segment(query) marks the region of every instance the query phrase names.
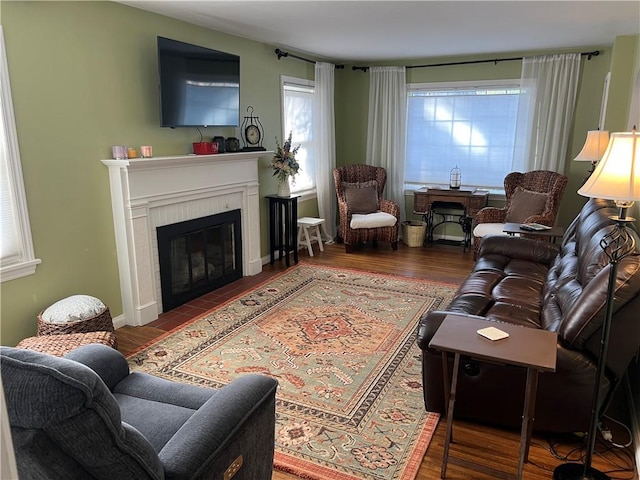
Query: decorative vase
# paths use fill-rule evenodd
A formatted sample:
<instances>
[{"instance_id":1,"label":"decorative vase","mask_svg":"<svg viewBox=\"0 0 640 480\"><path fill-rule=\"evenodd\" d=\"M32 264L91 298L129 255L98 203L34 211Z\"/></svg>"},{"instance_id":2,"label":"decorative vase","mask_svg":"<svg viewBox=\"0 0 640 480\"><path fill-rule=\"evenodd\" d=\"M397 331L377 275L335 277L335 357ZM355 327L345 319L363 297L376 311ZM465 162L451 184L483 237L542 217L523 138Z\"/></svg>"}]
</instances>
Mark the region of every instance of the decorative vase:
<instances>
[{"instance_id":1,"label":"decorative vase","mask_svg":"<svg viewBox=\"0 0 640 480\"><path fill-rule=\"evenodd\" d=\"M289 180L288 176L283 177L285 178L279 178L278 183L278 196L283 197L289 197L291 193L290 188Z\"/></svg>"}]
</instances>

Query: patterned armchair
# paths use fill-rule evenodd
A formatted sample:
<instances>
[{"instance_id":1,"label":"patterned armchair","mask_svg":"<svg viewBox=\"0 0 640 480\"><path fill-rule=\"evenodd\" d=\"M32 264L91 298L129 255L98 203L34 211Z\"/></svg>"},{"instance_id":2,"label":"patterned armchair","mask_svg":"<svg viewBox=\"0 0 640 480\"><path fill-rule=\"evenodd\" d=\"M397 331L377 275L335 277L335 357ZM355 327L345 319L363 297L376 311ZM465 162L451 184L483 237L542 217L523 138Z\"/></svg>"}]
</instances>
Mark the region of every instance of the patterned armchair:
<instances>
[{"instance_id":1,"label":"patterned armchair","mask_svg":"<svg viewBox=\"0 0 640 480\"><path fill-rule=\"evenodd\" d=\"M385 168L359 164L355 164L343 167L335 168L333 172L338 203L340 221L338 231L338 241L344 242L346 253L352 253L354 245L370 241L379 241L390 242L392 249L396 251L398 242L400 210L396 203L382 198L387 176Z\"/></svg>"},{"instance_id":2,"label":"patterned armchair","mask_svg":"<svg viewBox=\"0 0 640 480\"><path fill-rule=\"evenodd\" d=\"M506 204L503 208L491 207L485 207L478 212L473 221L472 227L474 244L474 256L477 256L481 241L484 236L499 234L503 234L502 230L505 223L538 223L550 226L554 225L562 197L568 181L567 177L556 172L544 170L538 170L524 173L518 172L509 173L504 180L504 186L506 198Z\"/></svg>"}]
</instances>

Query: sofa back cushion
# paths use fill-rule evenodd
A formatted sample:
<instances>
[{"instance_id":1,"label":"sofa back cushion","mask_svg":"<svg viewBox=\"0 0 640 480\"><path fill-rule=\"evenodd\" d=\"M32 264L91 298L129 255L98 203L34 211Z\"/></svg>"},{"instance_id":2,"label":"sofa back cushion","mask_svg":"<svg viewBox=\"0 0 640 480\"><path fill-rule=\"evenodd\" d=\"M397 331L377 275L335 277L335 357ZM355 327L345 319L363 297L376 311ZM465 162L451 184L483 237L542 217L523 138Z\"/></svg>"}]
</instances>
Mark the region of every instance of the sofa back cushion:
<instances>
[{"instance_id":1,"label":"sofa back cushion","mask_svg":"<svg viewBox=\"0 0 640 480\"><path fill-rule=\"evenodd\" d=\"M568 229L563 239L561 250L549 271L543 297L542 326L557 333L566 346L578 349L586 349L598 352L601 329L605 318L610 261L600 244L603 237L614 229L614 223L609 217L618 213L613 202L597 199L590 199ZM616 327L631 323L632 310L640 307L640 242L634 226L630 224L627 231L635 240L635 245L627 249L628 253L618 264L616 277L613 327L615 336ZM630 331L639 333L633 341L640 344L640 326L635 326Z\"/></svg>"},{"instance_id":2,"label":"sofa back cushion","mask_svg":"<svg viewBox=\"0 0 640 480\"><path fill-rule=\"evenodd\" d=\"M137 430L121 422L120 409L115 399L98 375L89 368L77 362L37 352L8 347L0 347L1 372L19 474L21 478L76 479L94 478L99 479L124 478L149 479L162 479L165 473L157 455L149 443Z\"/></svg>"}]
</instances>

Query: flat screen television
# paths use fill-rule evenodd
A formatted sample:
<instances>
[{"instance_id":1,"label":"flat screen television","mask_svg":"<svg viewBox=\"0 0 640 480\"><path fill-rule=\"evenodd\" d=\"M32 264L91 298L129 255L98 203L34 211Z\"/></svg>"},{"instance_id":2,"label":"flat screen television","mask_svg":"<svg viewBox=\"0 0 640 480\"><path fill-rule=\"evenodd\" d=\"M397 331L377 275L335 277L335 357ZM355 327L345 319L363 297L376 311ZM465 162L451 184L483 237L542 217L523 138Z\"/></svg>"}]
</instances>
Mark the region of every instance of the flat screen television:
<instances>
[{"instance_id":1,"label":"flat screen television","mask_svg":"<svg viewBox=\"0 0 640 480\"><path fill-rule=\"evenodd\" d=\"M240 57L235 55L162 37L157 37L161 120L161 126L170 127L239 126L239 116Z\"/></svg>"}]
</instances>

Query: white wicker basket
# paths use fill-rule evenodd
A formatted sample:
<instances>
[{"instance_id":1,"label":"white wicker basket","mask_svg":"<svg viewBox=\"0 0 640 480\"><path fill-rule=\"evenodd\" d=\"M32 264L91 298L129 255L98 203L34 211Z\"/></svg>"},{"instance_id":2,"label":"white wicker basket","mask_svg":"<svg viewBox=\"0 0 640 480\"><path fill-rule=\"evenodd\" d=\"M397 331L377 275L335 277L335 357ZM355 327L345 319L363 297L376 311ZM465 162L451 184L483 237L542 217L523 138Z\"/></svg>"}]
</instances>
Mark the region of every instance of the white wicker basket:
<instances>
[{"instance_id":1,"label":"white wicker basket","mask_svg":"<svg viewBox=\"0 0 640 480\"><path fill-rule=\"evenodd\" d=\"M401 223L401 229L403 241L407 246L412 247L421 247L424 242L427 224L423 221L406 221Z\"/></svg>"}]
</instances>

